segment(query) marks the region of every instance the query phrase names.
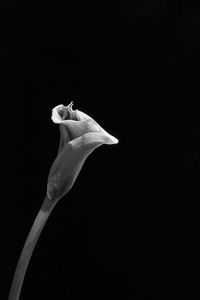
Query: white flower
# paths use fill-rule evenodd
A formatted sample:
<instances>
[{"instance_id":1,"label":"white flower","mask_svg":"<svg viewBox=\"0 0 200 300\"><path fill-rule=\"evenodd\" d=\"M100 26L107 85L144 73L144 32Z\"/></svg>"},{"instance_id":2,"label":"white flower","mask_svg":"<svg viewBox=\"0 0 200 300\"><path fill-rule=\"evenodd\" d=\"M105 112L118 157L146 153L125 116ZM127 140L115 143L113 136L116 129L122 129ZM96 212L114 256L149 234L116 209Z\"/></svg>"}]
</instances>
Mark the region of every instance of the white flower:
<instances>
[{"instance_id":1,"label":"white flower","mask_svg":"<svg viewBox=\"0 0 200 300\"><path fill-rule=\"evenodd\" d=\"M103 129L96 121L86 114L77 109L75 110L72 109L73 101L68 106L60 105L56 106L52 111L52 117L53 122L59 124L60 128L60 143L57 156L49 172L47 188L47 194L50 200L55 201L59 200L62 197L69 191L77 177L86 159L93 150L103 144L114 144L118 143L118 140Z\"/></svg>"}]
</instances>

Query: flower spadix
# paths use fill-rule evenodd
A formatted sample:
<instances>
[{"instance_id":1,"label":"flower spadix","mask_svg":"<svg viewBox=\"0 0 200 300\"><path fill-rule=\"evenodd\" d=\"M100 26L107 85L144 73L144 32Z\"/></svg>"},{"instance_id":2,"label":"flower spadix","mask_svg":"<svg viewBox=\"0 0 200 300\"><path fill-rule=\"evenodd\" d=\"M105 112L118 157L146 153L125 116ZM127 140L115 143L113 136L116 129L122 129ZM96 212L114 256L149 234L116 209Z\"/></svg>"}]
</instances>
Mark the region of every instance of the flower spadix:
<instances>
[{"instance_id":1,"label":"flower spadix","mask_svg":"<svg viewBox=\"0 0 200 300\"><path fill-rule=\"evenodd\" d=\"M47 188L47 194L50 200L54 202L58 200L66 194L71 189L86 159L92 151L104 143L109 145L118 143L118 140L107 132L91 117L77 109L75 110L72 109L73 101L69 105L65 106L62 104L55 107L52 111L52 121L57 124L59 124L60 130L60 142L57 156L54 161L49 173Z\"/></svg>"}]
</instances>

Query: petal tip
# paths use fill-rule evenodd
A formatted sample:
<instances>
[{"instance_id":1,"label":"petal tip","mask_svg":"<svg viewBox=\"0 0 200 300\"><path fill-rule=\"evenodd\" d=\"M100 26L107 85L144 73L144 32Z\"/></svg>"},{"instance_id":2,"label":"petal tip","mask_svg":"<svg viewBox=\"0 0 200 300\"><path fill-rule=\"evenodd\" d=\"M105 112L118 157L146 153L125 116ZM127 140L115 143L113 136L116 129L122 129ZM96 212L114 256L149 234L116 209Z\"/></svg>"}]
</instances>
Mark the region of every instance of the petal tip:
<instances>
[{"instance_id":1,"label":"petal tip","mask_svg":"<svg viewBox=\"0 0 200 300\"><path fill-rule=\"evenodd\" d=\"M118 144L119 142L119 140L118 139L114 137L114 142L113 140L114 144Z\"/></svg>"},{"instance_id":2,"label":"petal tip","mask_svg":"<svg viewBox=\"0 0 200 300\"><path fill-rule=\"evenodd\" d=\"M114 144L118 144L119 142L119 140L113 136L109 134L106 132L104 132L105 140L106 140L106 144L110 145Z\"/></svg>"},{"instance_id":3,"label":"petal tip","mask_svg":"<svg viewBox=\"0 0 200 300\"><path fill-rule=\"evenodd\" d=\"M111 140L111 144L118 144L119 142L120 141L116 138L112 136L110 139Z\"/></svg>"}]
</instances>

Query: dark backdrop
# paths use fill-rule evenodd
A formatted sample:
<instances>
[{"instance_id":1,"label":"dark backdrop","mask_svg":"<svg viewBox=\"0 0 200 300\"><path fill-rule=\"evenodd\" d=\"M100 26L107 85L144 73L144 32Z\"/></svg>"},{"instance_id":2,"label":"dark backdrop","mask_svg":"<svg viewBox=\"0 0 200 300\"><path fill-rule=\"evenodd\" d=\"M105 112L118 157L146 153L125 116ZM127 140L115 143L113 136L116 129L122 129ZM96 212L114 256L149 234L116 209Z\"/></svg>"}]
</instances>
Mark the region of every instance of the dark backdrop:
<instances>
[{"instance_id":1,"label":"dark backdrop","mask_svg":"<svg viewBox=\"0 0 200 300\"><path fill-rule=\"evenodd\" d=\"M1 39L0 43L1 65L1 128L2 216L3 224L1 228L2 238L2 273L4 277L2 293L8 294L14 270L26 237L45 196L47 175L58 149L59 135L58 127L50 121L51 109L58 104L67 104L73 100L74 106L92 116L109 132L119 139L119 145L99 147L87 160L72 190L56 206L40 238L31 260L23 286L21 299L135 299L170 299L172 294L178 299L187 293L190 297L195 285L194 269L196 264L197 242L196 230L197 224L197 206L199 199L200 168L199 150L200 132L199 109L199 89L200 11L191 1L114 1L110 2L90 1L68 1L64 4L60 1L44 1L36 2L2 1L0 12Z\"/></svg>"}]
</instances>

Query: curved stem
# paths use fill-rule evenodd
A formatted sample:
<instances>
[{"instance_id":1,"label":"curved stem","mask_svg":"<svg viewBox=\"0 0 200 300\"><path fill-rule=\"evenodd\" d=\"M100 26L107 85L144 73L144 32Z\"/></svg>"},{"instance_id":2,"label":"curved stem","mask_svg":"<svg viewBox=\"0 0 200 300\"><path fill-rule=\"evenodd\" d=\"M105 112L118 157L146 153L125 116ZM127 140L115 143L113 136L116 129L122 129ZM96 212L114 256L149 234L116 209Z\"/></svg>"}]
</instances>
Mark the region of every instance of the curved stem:
<instances>
[{"instance_id":1,"label":"curved stem","mask_svg":"<svg viewBox=\"0 0 200 300\"><path fill-rule=\"evenodd\" d=\"M16 268L11 287L8 300L17 300L19 299L22 286L26 271L32 254L37 242L39 237L46 222L54 206L52 206L48 197L46 196L44 201L37 215L30 231L26 240L22 251Z\"/></svg>"}]
</instances>

